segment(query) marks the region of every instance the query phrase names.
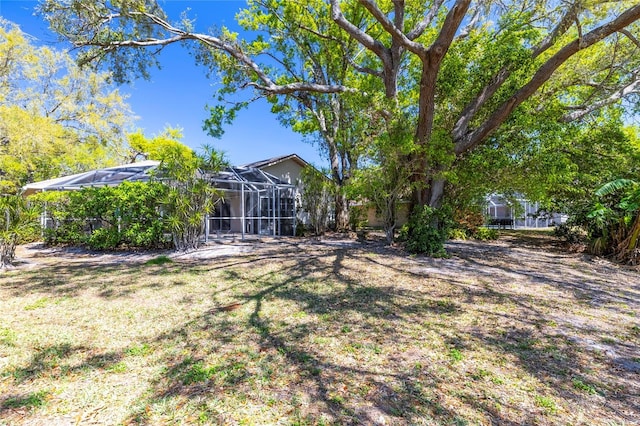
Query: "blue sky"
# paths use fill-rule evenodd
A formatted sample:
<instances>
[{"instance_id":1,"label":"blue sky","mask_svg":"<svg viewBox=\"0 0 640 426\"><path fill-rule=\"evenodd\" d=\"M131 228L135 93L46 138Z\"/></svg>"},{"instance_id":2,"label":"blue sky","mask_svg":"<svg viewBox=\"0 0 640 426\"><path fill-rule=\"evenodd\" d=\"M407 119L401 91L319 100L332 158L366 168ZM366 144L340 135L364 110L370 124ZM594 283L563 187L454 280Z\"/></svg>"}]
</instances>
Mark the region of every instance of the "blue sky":
<instances>
[{"instance_id":1,"label":"blue sky","mask_svg":"<svg viewBox=\"0 0 640 426\"><path fill-rule=\"evenodd\" d=\"M135 115L139 117L135 124L149 136L159 133L168 125L183 128L184 142L193 148L208 144L225 151L230 162L237 165L281 155L296 153L306 160L319 166L326 166L326 160L322 159L315 146L305 142L301 136L280 125L274 115L270 113L267 102L259 101L240 113L235 122L227 128L221 139L210 138L202 129L202 124L207 115L204 105L214 103L215 82L206 77L204 68L196 66L193 59L184 48L177 45L169 45L162 53L160 59L162 69L153 71L150 81L140 80L120 88L121 92L129 95L128 102ZM234 15L245 3L240 0L206 0L186 1L172 0L161 3L171 18L177 19L181 11L190 8L189 16L196 18L196 28L201 32L212 26L226 26L236 29ZM0 0L0 16L21 26L22 30L35 37L39 43L60 48L66 47L56 42L56 35L50 32L46 22L33 14L38 1L26 0Z\"/></svg>"}]
</instances>

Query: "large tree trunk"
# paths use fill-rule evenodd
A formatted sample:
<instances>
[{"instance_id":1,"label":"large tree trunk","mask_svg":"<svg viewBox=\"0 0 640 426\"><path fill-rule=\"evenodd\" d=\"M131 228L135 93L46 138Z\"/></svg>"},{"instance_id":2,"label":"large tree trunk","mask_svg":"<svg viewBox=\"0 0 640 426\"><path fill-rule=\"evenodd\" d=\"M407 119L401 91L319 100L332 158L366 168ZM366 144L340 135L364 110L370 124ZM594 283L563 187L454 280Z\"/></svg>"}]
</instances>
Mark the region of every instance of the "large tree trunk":
<instances>
[{"instance_id":1,"label":"large tree trunk","mask_svg":"<svg viewBox=\"0 0 640 426\"><path fill-rule=\"evenodd\" d=\"M343 231L349 229L349 201L344 193L339 186L337 193L335 197L335 227L337 231Z\"/></svg>"},{"instance_id":2,"label":"large tree trunk","mask_svg":"<svg viewBox=\"0 0 640 426\"><path fill-rule=\"evenodd\" d=\"M431 179L429 185L429 191L428 206L435 208L441 208L444 195L445 180L441 179Z\"/></svg>"},{"instance_id":3,"label":"large tree trunk","mask_svg":"<svg viewBox=\"0 0 640 426\"><path fill-rule=\"evenodd\" d=\"M397 208L396 201L395 197L391 197L387 202L387 210L385 216L385 233L386 241L388 245L392 245L394 241L396 224L397 224Z\"/></svg>"},{"instance_id":4,"label":"large tree trunk","mask_svg":"<svg viewBox=\"0 0 640 426\"><path fill-rule=\"evenodd\" d=\"M336 194L334 198L335 228L336 231L344 231L349 229L349 201L344 192L344 188L348 180L351 173L351 164L346 157L347 153L338 150L337 144L334 137L325 137L329 150L329 157L331 165L331 176L336 188Z\"/></svg>"},{"instance_id":5,"label":"large tree trunk","mask_svg":"<svg viewBox=\"0 0 640 426\"><path fill-rule=\"evenodd\" d=\"M422 178L420 182L416 182L417 186L413 191L410 208L411 213L416 207L421 207L425 205L435 208L441 208L444 197L444 190L446 181L442 179L426 178L425 180L424 176L419 176Z\"/></svg>"},{"instance_id":6,"label":"large tree trunk","mask_svg":"<svg viewBox=\"0 0 640 426\"><path fill-rule=\"evenodd\" d=\"M411 178L414 190L412 198L411 209L428 205L435 207L439 207L442 199L444 183L433 179L435 165L429 164L426 155L429 149L425 149L431 142L435 109L435 85L437 73L437 66L427 58L424 58L420 87L418 119L415 137L416 144L418 148L410 163L414 171Z\"/></svg>"}]
</instances>

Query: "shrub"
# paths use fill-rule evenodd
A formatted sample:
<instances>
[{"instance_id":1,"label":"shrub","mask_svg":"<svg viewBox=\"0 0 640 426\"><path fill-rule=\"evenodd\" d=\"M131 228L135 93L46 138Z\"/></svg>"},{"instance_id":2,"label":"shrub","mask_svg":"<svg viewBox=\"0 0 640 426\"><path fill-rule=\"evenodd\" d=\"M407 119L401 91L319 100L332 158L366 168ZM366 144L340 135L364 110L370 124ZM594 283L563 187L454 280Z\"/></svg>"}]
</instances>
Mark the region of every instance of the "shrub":
<instances>
[{"instance_id":1,"label":"shrub","mask_svg":"<svg viewBox=\"0 0 640 426\"><path fill-rule=\"evenodd\" d=\"M349 225L351 230L355 232L367 226L368 221L367 220L367 210L365 206L359 205L357 206L351 206L349 210Z\"/></svg>"},{"instance_id":2,"label":"shrub","mask_svg":"<svg viewBox=\"0 0 640 426\"><path fill-rule=\"evenodd\" d=\"M299 222L296 226L295 229L295 236L298 237L304 237L305 235L305 227L303 223Z\"/></svg>"},{"instance_id":3,"label":"shrub","mask_svg":"<svg viewBox=\"0 0 640 426\"><path fill-rule=\"evenodd\" d=\"M590 222L589 232L590 240L590 250L597 255L610 255L617 261L635 265L640 264L640 182L627 179L619 179L605 184L594 193L599 199L587 216Z\"/></svg>"},{"instance_id":4,"label":"shrub","mask_svg":"<svg viewBox=\"0 0 640 426\"><path fill-rule=\"evenodd\" d=\"M154 220L147 224L141 223L135 223L131 224L124 230L120 236L120 242L130 247L151 248L162 248L168 246L170 243L169 239L165 237L166 228L160 219Z\"/></svg>"},{"instance_id":5,"label":"shrub","mask_svg":"<svg viewBox=\"0 0 640 426\"><path fill-rule=\"evenodd\" d=\"M448 230L447 238L451 240L464 240L468 239L468 234L466 230L461 228L452 228Z\"/></svg>"},{"instance_id":6,"label":"shrub","mask_svg":"<svg viewBox=\"0 0 640 426\"><path fill-rule=\"evenodd\" d=\"M402 227L400 237L405 243L406 250L412 253L421 254L437 257L446 256L444 245L448 234L448 230L451 225L450 214L444 209L435 209L427 205L420 207L416 207L407 224Z\"/></svg>"},{"instance_id":7,"label":"shrub","mask_svg":"<svg viewBox=\"0 0 640 426\"><path fill-rule=\"evenodd\" d=\"M321 172L311 166L307 166L302 171L300 177L304 187L304 192L302 195L302 207L304 211L308 213L311 228L316 237L322 235L329 227L329 215L330 211L334 210L333 204L335 192L335 188L332 182Z\"/></svg>"},{"instance_id":8,"label":"shrub","mask_svg":"<svg viewBox=\"0 0 640 426\"><path fill-rule=\"evenodd\" d=\"M574 226L569 223L564 223L559 225L554 228L553 235L565 241L570 244L586 243L587 239L587 234L582 227Z\"/></svg>"},{"instance_id":9,"label":"shrub","mask_svg":"<svg viewBox=\"0 0 640 426\"><path fill-rule=\"evenodd\" d=\"M120 239L117 230L112 229L108 228L100 228L93 231L87 239L86 243L91 249L100 250L106 250L115 248L118 246Z\"/></svg>"},{"instance_id":10,"label":"shrub","mask_svg":"<svg viewBox=\"0 0 640 426\"><path fill-rule=\"evenodd\" d=\"M51 245L84 245L87 235L83 228L83 224L78 220L56 220L55 223L54 228L46 228L44 234L45 243Z\"/></svg>"},{"instance_id":11,"label":"shrub","mask_svg":"<svg viewBox=\"0 0 640 426\"><path fill-rule=\"evenodd\" d=\"M164 248L170 243L165 236L167 228L160 214L160 206L159 201L166 192L166 188L160 183L126 182L116 187L87 188L66 194L54 201L48 200L48 210L53 220L54 228L45 230L45 241L50 244L84 245L95 250L110 250L122 247L149 248Z\"/></svg>"},{"instance_id":12,"label":"shrub","mask_svg":"<svg viewBox=\"0 0 640 426\"><path fill-rule=\"evenodd\" d=\"M594 199L587 203L582 203L573 208L570 219L566 224L558 226L555 231L555 235L571 243L588 243L587 248L592 254L611 257L614 261L635 265L640 264L640 182L628 179L618 179L607 183L594 192Z\"/></svg>"},{"instance_id":13,"label":"shrub","mask_svg":"<svg viewBox=\"0 0 640 426\"><path fill-rule=\"evenodd\" d=\"M458 228L466 231L467 235L471 235L475 233L475 231L485 223L485 218L481 209L474 205L475 206L466 206L462 208L454 208L453 218L456 228Z\"/></svg>"},{"instance_id":14,"label":"shrub","mask_svg":"<svg viewBox=\"0 0 640 426\"><path fill-rule=\"evenodd\" d=\"M4 268L10 266L14 260L16 245L26 236L32 234L37 225L36 219L38 211L31 206L19 195L11 195L9 196L0 196L0 268Z\"/></svg>"},{"instance_id":15,"label":"shrub","mask_svg":"<svg viewBox=\"0 0 640 426\"><path fill-rule=\"evenodd\" d=\"M494 240L498 239L498 234L497 230L485 227L478 227L474 233L473 234L473 238L483 241L490 240Z\"/></svg>"}]
</instances>

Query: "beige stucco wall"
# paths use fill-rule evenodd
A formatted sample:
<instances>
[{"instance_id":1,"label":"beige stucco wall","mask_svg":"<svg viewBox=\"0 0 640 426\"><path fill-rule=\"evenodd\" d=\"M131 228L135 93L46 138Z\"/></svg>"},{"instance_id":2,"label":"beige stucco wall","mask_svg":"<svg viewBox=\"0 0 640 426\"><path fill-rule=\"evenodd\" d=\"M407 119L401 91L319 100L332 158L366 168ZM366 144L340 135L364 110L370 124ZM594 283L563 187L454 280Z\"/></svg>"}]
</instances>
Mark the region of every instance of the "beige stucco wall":
<instances>
[{"instance_id":1,"label":"beige stucco wall","mask_svg":"<svg viewBox=\"0 0 640 426\"><path fill-rule=\"evenodd\" d=\"M405 224L408 219L409 207L409 203L403 203L398 206L397 221L397 226L399 227ZM384 225L380 217L376 213L375 208L371 207L367 211L367 218L368 226L375 227L383 227Z\"/></svg>"},{"instance_id":2,"label":"beige stucco wall","mask_svg":"<svg viewBox=\"0 0 640 426\"><path fill-rule=\"evenodd\" d=\"M267 166L261 168L262 170L275 176L290 184L299 186L300 175L303 168L299 163L292 159L288 159L273 165Z\"/></svg>"}]
</instances>

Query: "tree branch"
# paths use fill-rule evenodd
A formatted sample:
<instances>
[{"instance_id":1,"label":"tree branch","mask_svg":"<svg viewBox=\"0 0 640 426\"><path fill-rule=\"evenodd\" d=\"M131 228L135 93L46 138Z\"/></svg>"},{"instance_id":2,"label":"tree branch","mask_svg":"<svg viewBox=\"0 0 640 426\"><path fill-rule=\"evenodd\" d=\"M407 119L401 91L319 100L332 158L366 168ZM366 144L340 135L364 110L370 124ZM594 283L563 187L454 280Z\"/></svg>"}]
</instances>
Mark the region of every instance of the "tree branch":
<instances>
[{"instance_id":1,"label":"tree branch","mask_svg":"<svg viewBox=\"0 0 640 426\"><path fill-rule=\"evenodd\" d=\"M445 0L435 0L431 7L427 13L421 21L407 34L407 38L412 41L421 36L424 32L431 24L436 16L438 11L441 7Z\"/></svg>"},{"instance_id":2,"label":"tree branch","mask_svg":"<svg viewBox=\"0 0 640 426\"><path fill-rule=\"evenodd\" d=\"M543 64L528 82L523 86L509 99L505 102L486 120L477 128L455 142L455 151L457 155L465 152L477 145L489 135L496 130L519 105L527 99L547 81L560 66L576 53L600 41L611 34L620 30L640 19L640 4L628 9L612 21L597 28L566 45Z\"/></svg>"},{"instance_id":3,"label":"tree branch","mask_svg":"<svg viewBox=\"0 0 640 426\"><path fill-rule=\"evenodd\" d=\"M392 21L388 18L386 14L380 10L374 0L358 0L381 25L385 31L391 35L394 40L396 40L410 51L420 56L424 56L427 52L423 45L415 42L411 40L403 33L402 28L397 28Z\"/></svg>"},{"instance_id":4,"label":"tree branch","mask_svg":"<svg viewBox=\"0 0 640 426\"><path fill-rule=\"evenodd\" d=\"M503 66L487 85L483 87L479 94L465 106L456 123L452 132L454 140L460 139L467 133L469 124L485 103L499 90L509 77L513 70L511 66ZM547 37L531 50L533 60L550 48L560 36L566 33L576 18L575 4L569 7L558 23L552 30Z\"/></svg>"},{"instance_id":5,"label":"tree branch","mask_svg":"<svg viewBox=\"0 0 640 426\"><path fill-rule=\"evenodd\" d=\"M345 57L345 58L351 67L352 67L357 71L361 73L368 74L377 77L382 78L384 74L382 70L377 70L372 68L366 67L359 65L349 56Z\"/></svg>"},{"instance_id":6,"label":"tree branch","mask_svg":"<svg viewBox=\"0 0 640 426\"><path fill-rule=\"evenodd\" d=\"M606 98L588 105L584 105L570 108L575 110L564 115L561 120L564 122L570 122L578 120L603 107L614 104L626 96L635 93L640 95L640 78L636 75L634 80L629 84L622 88L616 91Z\"/></svg>"},{"instance_id":7,"label":"tree branch","mask_svg":"<svg viewBox=\"0 0 640 426\"><path fill-rule=\"evenodd\" d=\"M572 4L566 9L564 14L558 23L546 37L534 48L532 53L534 58L541 54L554 44L557 39L566 33L566 32L571 26L573 22L577 21L577 16L576 3Z\"/></svg>"},{"instance_id":8,"label":"tree branch","mask_svg":"<svg viewBox=\"0 0 640 426\"><path fill-rule=\"evenodd\" d=\"M619 32L626 36L628 38L639 48L640 48L640 40L634 36L631 32L626 29L621 29Z\"/></svg>"},{"instance_id":9,"label":"tree branch","mask_svg":"<svg viewBox=\"0 0 640 426\"><path fill-rule=\"evenodd\" d=\"M160 17L146 12L132 12L132 15L143 16L174 36L163 39L155 39L115 41L105 42L90 42L89 45L111 49L122 47L140 47L165 46L173 43L190 40L198 41L217 50L225 52L253 72L262 83L249 82L241 87L252 87L271 94L288 94L298 91L310 91L320 93L337 93L354 90L342 85L326 85L310 83L294 83L283 85L277 85L253 59L247 55L236 45L214 36L200 33L191 33L175 27ZM81 47L88 44L80 42L75 47Z\"/></svg>"},{"instance_id":10,"label":"tree branch","mask_svg":"<svg viewBox=\"0 0 640 426\"><path fill-rule=\"evenodd\" d=\"M384 45L353 24L345 18L341 10L339 3L340 0L330 0L331 16L334 22L366 48L382 59L385 53L385 49Z\"/></svg>"},{"instance_id":11,"label":"tree branch","mask_svg":"<svg viewBox=\"0 0 640 426\"><path fill-rule=\"evenodd\" d=\"M301 29L327 41L332 41L340 44L344 52L347 52L348 50L344 42L336 37L329 35L321 33L307 26L300 23L294 24L300 29ZM378 77L382 77L382 71L373 69L368 67L363 67L359 65L349 56L345 56L345 58L352 67L357 71L363 73L372 75ZM286 24L283 19L279 18L282 23Z\"/></svg>"},{"instance_id":12,"label":"tree branch","mask_svg":"<svg viewBox=\"0 0 640 426\"><path fill-rule=\"evenodd\" d=\"M438 63L438 65L448 50L461 23L465 16L470 4L471 0L456 0L456 2L447 15L438 36L434 42L429 48L429 51L432 62L435 58Z\"/></svg>"},{"instance_id":13,"label":"tree branch","mask_svg":"<svg viewBox=\"0 0 640 426\"><path fill-rule=\"evenodd\" d=\"M458 40L468 37L472 29L476 26L480 19L481 14L480 11L480 5L478 4L475 9L469 22L460 32L457 37Z\"/></svg>"},{"instance_id":14,"label":"tree branch","mask_svg":"<svg viewBox=\"0 0 640 426\"><path fill-rule=\"evenodd\" d=\"M325 85L321 84L297 82L284 85L268 84L261 84L254 82L248 82L241 85L242 88L249 87L272 94L284 95L299 92L309 92L329 94L333 93L352 92L356 92L358 90L341 85Z\"/></svg>"}]
</instances>

